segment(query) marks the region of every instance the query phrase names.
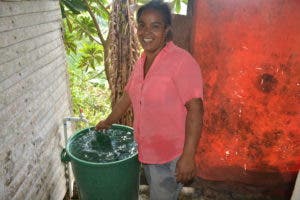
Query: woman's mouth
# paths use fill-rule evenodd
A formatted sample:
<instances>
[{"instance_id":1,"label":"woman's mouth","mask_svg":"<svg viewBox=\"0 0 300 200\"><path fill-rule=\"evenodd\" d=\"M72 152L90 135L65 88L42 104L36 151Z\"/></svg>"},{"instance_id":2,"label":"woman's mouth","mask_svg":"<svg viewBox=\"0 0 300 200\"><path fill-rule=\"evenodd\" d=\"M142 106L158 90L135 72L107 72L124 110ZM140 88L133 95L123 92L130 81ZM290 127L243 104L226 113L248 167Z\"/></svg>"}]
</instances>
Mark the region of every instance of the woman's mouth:
<instances>
[{"instance_id":1,"label":"woman's mouth","mask_svg":"<svg viewBox=\"0 0 300 200\"><path fill-rule=\"evenodd\" d=\"M145 38L142 40L146 43L152 42L154 40L150 38Z\"/></svg>"}]
</instances>

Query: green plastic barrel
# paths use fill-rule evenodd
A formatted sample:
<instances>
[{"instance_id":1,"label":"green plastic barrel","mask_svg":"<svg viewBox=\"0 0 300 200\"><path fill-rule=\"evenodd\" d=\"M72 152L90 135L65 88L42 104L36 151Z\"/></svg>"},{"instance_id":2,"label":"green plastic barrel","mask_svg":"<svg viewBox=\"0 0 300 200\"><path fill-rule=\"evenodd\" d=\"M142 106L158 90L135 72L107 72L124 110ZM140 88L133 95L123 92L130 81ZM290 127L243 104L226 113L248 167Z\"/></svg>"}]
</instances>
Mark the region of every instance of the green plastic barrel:
<instances>
[{"instance_id":1,"label":"green plastic barrel","mask_svg":"<svg viewBox=\"0 0 300 200\"><path fill-rule=\"evenodd\" d=\"M66 163L71 161L72 168L77 186L79 191L79 195L81 200L138 200L139 185L140 165L137 157L137 153L125 159L112 162L104 163L97 163L85 161L78 158L74 156L70 150L70 146L75 139L89 132L90 128L88 128L78 132L68 139L66 149L62 150L61 157L62 161ZM117 130L127 131L132 133L134 131L131 127L120 125L114 125L110 128Z\"/></svg>"}]
</instances>

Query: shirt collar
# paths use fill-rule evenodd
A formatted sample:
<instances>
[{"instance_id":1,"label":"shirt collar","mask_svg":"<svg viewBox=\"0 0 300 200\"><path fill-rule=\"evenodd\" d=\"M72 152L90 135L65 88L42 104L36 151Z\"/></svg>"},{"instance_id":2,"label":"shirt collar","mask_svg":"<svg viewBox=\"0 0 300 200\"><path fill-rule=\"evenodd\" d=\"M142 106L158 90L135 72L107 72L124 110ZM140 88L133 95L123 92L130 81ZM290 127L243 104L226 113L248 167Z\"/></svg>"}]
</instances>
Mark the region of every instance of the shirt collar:
<instances>
[{"instance_id":1,"label":"shirt collar","mask_svg":"<svg viewBox=\"0 0 300 200\"><path fill-rule=\"evenodd\" d=\"M171 41L169 41L161 51L166 52L167 52L171 51L174 47L175 46L173 42Z\"/></svg>"},{"instance_id":2,"label":"shirt collar","mask_svg":"<svg viewBox=\"0 0 300 200\"><path fill-rule=\"evenodd\" d=\"M173 49L175 45L174 45L173 41L170 41L166 43L166 44L161 50L158 54L163 53L161 52L165 53L169 52ZM146 57L145 53L143 52L141 56L143 59Z\"/></svg>"}]
</instances>

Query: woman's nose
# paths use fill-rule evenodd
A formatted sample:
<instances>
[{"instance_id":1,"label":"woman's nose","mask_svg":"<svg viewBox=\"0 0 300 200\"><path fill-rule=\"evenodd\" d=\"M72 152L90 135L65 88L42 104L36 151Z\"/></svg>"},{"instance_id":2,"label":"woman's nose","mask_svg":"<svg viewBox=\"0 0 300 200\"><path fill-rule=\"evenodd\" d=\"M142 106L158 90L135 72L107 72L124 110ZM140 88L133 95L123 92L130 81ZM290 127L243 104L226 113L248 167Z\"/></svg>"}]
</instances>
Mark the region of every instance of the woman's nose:
<instances>
[{"instance_id":1,"label":"woman's nose","mask_svg":"<svg viewBox=\"0 0 300 200\"><path fill-rule=\"evenodd\" d=\"M143 26L142 32L145 33L150 33L152 30L150 26L145 26L144 28Z\"/></svg>"}]
</instances>

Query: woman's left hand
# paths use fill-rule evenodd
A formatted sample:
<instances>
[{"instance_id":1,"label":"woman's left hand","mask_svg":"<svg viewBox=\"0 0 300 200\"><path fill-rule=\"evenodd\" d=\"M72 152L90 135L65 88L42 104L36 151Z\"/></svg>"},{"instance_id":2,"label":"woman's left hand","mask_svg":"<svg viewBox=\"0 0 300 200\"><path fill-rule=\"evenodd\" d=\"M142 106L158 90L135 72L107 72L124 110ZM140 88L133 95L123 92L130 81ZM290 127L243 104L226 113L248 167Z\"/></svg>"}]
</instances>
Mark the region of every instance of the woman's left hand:
<instances>
[{"instance_id":1,"label":"woman's left hand","mask_svg":"<svg viewBox=\"0 0 300 200\"><path fill-rule=\"evenodd\" d=\"M203 113L203 104L202 99L198 98L194 98L196 99L192 99L186 103L187 112L186 121L186 130L183 152L177 163L176 170L176 178L178 182L186 183L194 178L196 174L196 169L195 156L198 143L201 134Z\"/></svg>"},{"instance_id":2,"label":"woman's left hand","mask_svg":"<svg viewBox=\"0 0 300 200\"><path fill-rule=\"evenodd\" d=\"M186 183L194 178L196 174L196 166L195 161L193 156L186 156L182 155L177 162L175 173L176 173L176 178L177 182Z\"/></svg>"}]
</instances>

